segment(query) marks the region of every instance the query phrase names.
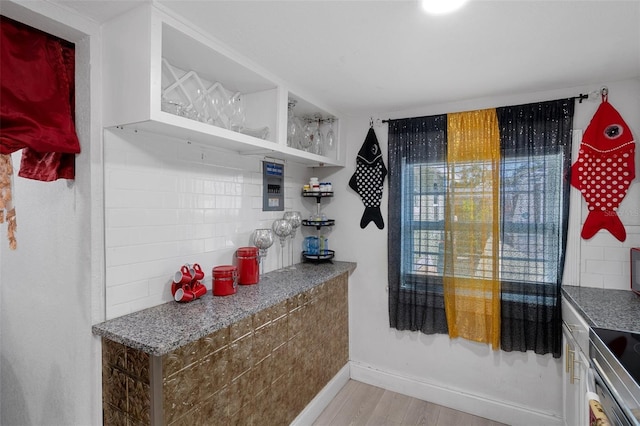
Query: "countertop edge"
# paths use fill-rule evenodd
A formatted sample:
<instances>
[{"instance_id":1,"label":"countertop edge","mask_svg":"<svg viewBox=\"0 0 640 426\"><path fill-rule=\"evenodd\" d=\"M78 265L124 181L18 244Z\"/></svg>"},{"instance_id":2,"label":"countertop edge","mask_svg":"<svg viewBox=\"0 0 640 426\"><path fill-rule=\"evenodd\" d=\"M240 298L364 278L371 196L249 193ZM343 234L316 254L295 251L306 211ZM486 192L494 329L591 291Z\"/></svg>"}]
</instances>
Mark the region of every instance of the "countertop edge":
<instances>
[{"instance_id":1,"label":"countertop edge","mask_svg":"<svg viewBox=\"0 0 640 426\"><path fill-rule=\"evenodd\" d=\"M566 291L563 285L562 290L562 295L581 316L587 323L591 327L597 327L596 323L592 320L590 316L586 313L569 292L567 289Z\"/></svg>"},{"instance_id":2,"label":"countertop edge","mask_svg":"<svg viewBox=\"0 0 640 426\"><path fill-rule=\"evenodd\" d=\"M105 321L91 326L93 334L141 351L154 356L161 356L186 345L254 314L324 283L345 273L351 275L358 265L354 262L335 261L328 263L314 264L306 263L296 264L297 270L278 270L266 273L258 284L249 286L238 286L238 292L234 295L222 297L212 296L210 289L201 299L185 304L181 304L172 301ZM188 322L195 322L195 327Z\"/></svg>"},{"instance_id":3,"label":"countertop edge","mask_svg":"<svg viewBox=\"0 0 640 426\"><path fill-rule=\"evenodd\" d=\"M640 296L630 290L620 289L608 289L580 286L562 286L562 295L577 311L585 320L590 327L605 328L640 333Z\"/></svg>"}]
</instances>

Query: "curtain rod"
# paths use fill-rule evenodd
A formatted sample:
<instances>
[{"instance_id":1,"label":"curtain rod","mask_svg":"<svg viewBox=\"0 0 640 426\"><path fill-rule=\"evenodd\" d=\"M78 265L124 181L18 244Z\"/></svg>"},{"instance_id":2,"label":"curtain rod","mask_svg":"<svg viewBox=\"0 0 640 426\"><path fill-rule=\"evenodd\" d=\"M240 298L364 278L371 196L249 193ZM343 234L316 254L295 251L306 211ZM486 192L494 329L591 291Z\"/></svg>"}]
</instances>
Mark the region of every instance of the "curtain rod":
<instances>
[{"instance_id":1,"label":"curtain rod","mask_svg":"<svg viewBox=\"0 0 640 426\"><path fill-rule=\"evenodd\" d=\"M574 96L573 99L577 99L580 104L584 100L589 99L590 96L595 96L599 95L604 97L608 96L608 88L604 85L599 91L595 91L589 92L585 94L581 93L577 96ZM370 126L385 124L393 120L391 119L375 119L371 118L370 122Z\"/></svg>"}]
</instances>

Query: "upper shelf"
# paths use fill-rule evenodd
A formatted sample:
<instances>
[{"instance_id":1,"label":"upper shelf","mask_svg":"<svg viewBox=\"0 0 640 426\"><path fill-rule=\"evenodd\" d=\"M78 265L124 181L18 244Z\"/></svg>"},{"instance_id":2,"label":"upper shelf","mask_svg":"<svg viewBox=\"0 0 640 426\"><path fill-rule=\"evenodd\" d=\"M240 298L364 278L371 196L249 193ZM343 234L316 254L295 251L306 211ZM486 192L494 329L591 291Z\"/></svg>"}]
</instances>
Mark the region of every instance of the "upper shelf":
<instances>
[{"instance_id":1,"label":"upper shelf","mask_svg":"<svg viewBox=\"0 0 640 426\"><path fill-rule=\"evenodd\" d=\"M340 118L338 114L290 92L285 84L204 33L179 18L170 15L152 4L146 3L105 24L103 31L104 47L104 127L121 127L150 132L249 155L262 155L312 166L344 166L344 147L340 143ZM338 137L335 150L322 155L287 146L287 106L289 99L295 99L307 114L336 117L333 128ZM220 116L220 99L241 99L242 119L239 124L226 112Z\"/></svg>"}]
</instances>

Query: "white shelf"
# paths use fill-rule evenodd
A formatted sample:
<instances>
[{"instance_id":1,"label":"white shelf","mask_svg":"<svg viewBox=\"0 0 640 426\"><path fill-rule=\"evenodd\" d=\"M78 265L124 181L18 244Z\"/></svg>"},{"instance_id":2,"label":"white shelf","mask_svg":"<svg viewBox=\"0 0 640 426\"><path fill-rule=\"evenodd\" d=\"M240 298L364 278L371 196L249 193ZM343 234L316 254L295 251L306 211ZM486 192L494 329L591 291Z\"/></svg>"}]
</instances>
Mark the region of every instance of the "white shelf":
<instances>
[{"instance_id":1,"label":"white shelf","mask_svg":"<svg viewBox=\"0 0 640 426\"><path fill-rule=\"evenodd\" d=\"M344 149L340 150L340 136L334 151L321 156L286 146L287 103L290 97L296 99L305 114L336 117L334 132L339 135L339 115L289 92L285 84L263 72L243 58L187 23L146 2L137 8L106 23L103 30L105 71L104 78L104 125L108 128L123 128L152 133L233 151L247 155L264 155L309 166L344 166ZM167 112L161 109L162 91L175 82L174 74L183 75L191 70L209 87L216 82L232 93L241 92L245 114L245 127L253 129L270 128L266 140ZM173 71L168 71L168 63Z\"/></svg>"}]
</instances>

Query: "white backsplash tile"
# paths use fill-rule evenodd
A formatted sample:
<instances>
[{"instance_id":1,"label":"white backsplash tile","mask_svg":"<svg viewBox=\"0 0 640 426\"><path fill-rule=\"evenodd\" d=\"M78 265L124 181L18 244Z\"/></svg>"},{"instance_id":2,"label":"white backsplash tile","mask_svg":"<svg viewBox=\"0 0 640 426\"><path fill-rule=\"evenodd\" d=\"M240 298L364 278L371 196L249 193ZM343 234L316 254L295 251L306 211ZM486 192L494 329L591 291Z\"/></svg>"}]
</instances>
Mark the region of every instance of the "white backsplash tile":
<instances>
[{"instance_id":1,"label":"white backsplash tile","mask_svg":"<svg viewBox=\"0 0 640 426\"><path fill-rule=\"evenodd\" d=\"M154 135L119 130L105 132L105 190L106 296L107 318L112 318L152 306L171 301L170 285L174 273L185 263L199 263L205 272L204 284L211 290L211 269L215 266L233 263L235 250L239 247L250 245L252 232L258 228L269 228L275 219L282 217L283 212L262 212L262 158L215 150L182 141L170 140ZM310 175L308 168L288 162L285 166L285 210L299 209L305 218L310 212L300 196L300 188ZM280 245L277 241L270 250L265 263L266 272L280 267ZM293 246L298 260L303 236L298 231ZM285 265L289 264L289 247L288 242L285 251Z\"/></svg>"},{"instance_id":2,"label":"white backsplash tile","mask_svg":"<svg viewBox=\"0 0 640 426\"><path fill-rule=\"evenodd\" d=\"M626 290L630 289L630 269L629 265L630 247L640 247L640 226L625 223L627 239L622 243L605 231L600 231L590 240L581 240L581 261L580 286ZM629 217L621 217L622 221L629 221Z\"/></svg>"},{"instance_id":3,"label":"white backsplash tile","mask_svg":"<svg viewBox=\"0 0 640 426\"><path fill-rule=\"evenodd\" d=\"M607 261L618 262L622 259L627 259L629 256L629 248L631 247L625 246L621 246L619 245L615 247L610 247L603 251L603 259Z\"/></svg>"},{"instance_id":4,"label":"white backsplash tile","mask_svg":"<svg viewBox=\"0 0 640 426\"><path fill-rule=\"evenodd\" d=\"M581 286L589 287L604 288L605 275L599 274L591 274L582 272L580 282Z\"/></svg>"},{"instance_id":5,"label":"white backsplash tile","mask_svg":"<svg viewBox=\"0 0 640 426\"><path fill-rule=\"evenodd\" d=\"M586 260L586 273L593 273L604 274L610 276L618 276L622 275L622 262L616 261L594 260Z\"/></svg>"},{"instance_id":6,"label":"white backsplash tile","mask_svg":"<svg viewBox=\"0 0 640 426\"><path fill-rule=\"evenodd\" d=\"M128 301L144 298L149 295L149 288L147 279L142 281L136 281L112 287L108 287L106 290L106 297L112 301L114 305L130 302Z\"/></svg>"},{"instance_id":7,"label":"white backsplash tile","mask_svg":"<svg viewBox=\"0 0 640 426\"><path fill-rule=\"evenodd\" d=\"M593 259L597 259L599 260L604 258L604 247L597 245L586 245L586 243L582 249L581 258L584 260Z\"/></svg>"}]
</instances>

